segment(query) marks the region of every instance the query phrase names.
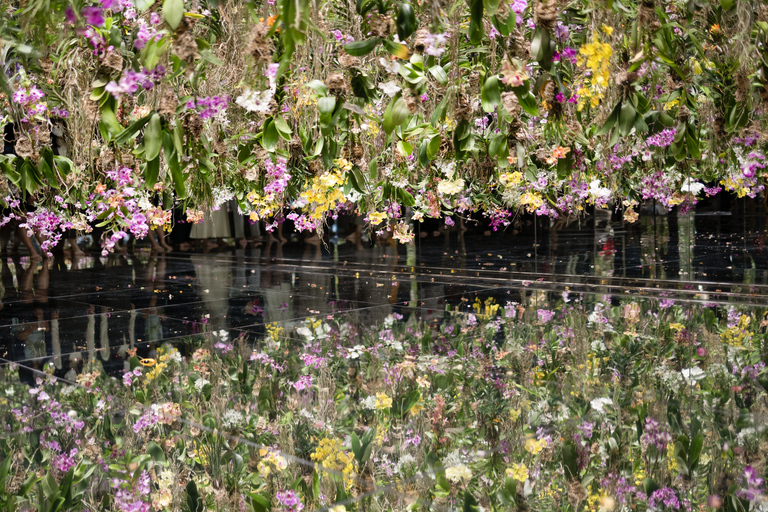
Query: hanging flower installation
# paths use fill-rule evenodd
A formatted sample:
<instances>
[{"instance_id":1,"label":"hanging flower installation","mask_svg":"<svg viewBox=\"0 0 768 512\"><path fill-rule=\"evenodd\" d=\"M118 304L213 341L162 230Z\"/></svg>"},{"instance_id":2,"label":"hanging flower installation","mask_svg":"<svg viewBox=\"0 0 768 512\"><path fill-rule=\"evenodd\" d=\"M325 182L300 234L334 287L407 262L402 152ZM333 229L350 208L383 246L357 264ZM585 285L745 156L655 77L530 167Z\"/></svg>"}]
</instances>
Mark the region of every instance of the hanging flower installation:
<instances>
[{"instance_id":1,"label":"hanging flower installation","mask_svg":"<svg viewBox=\"0 0 768 512\"><path fill-rule=\"evenodd\" d=\"M356 2L354 12L336 1L212 2L104 0L94 4L35 0L20 5L9 4L0 25L5 153L0 159L4 220L46 232L53 246L64 230L103 227L105 252L130 234L137 237L182 215L194 222L233 197L242 213L274 227L288 218L298 230L319 230L340 212L355 212L377 228L403 233L410 223L452 214L485 216L496 229L517 211L552 217L582 213L588 206L623 208L628 222L637 219L633 208L646 198L687 209L704 197L724 191L753 198L764 189L765 101L768 96L764 50L768 34L768 16L760 3L618 1L599 5L589 2L471 0L465 4Z\"/></svg>"}]
</instances>

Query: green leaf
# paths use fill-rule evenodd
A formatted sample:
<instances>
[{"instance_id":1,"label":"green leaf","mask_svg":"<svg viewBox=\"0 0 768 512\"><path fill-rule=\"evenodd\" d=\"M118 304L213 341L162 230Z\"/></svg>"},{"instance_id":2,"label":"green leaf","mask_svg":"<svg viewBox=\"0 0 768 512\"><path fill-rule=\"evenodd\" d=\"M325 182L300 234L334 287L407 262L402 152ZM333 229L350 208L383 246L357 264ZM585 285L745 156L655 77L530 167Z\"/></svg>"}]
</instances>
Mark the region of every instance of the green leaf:
<instances>
[{"instance_id":1,"label":"green leaf","mask_svg":"<svg viewBox=\"0 0 768 512\"><path fill-rule=\"evenodd\" d=\"M292 132L291 128L289 127L287 123L282 116L278 116L274 118L275 126L281 137L282 137L286 140L291 140Z\"/></svg>"},{"instance_id":2,"label":"green leaf","mask_svg":"<svg viewBox=\"0 0 768 512\"><path fill-rule=\"evenodd\" d=\"M518 98L518 101L520 105L529 115L534 116L538 116L538 111L535 97L528 91L526 87L522 86L513 89Z\"/></svg>"},{"instance_id":3,"label":"green leaf","mask_svg":"<svg viewBox=\"0 0 768 512\"><path fill-rule=\"evenodd\" d=\"M356 56L362 56L366 55L371 52L375 48L380 39L375 37L370 39L362 41L357 41L350 43L344 45L344 49L349 55Z\"/></svg>"},{"instance_id":4,"label":"green leaf","mask_svg":"<svg viewBox=\"0 0 768 512\"><path fill-rule=\"evenodd\" d=\"M105 104L101 109L100 114L101 125L111 137L115 137L121 132L123 128L120 124L114 112L109 104Z\"/></svg>"},{"instance_id":5,"label":"green leaf","mask_svg":"<svg viewBox=\"0 0 768 512\"><path fill-rule=\"evenodd\" d=\"M470 0L470 18L469 33L470 43L475 44L479 44L482 40L484 35L483 18L483 0Z\"/></svg>"},{"instance_id":6,"label":"green leaf","mask_svg":"<svg viewBox=\"0 0 768 512\"><path fill-rule=\"evenodd\" d=\"M162 138L161 119L159 113L154 113L151 117L144 133L144 137L145 159L149 161L157 158L160 153L160 150L162 146Z\"/></svg>"},{"instance_id":7,"label":"green leaf","mask_svg":"<svg viewBox=\"0 0 768 512\"><path fill-rule=\"evenodd\" d=\"M415 32L417 25L416 18L412 6L408 3L400 3L398 14L396 20L396 25L398 37L402 42Z\"/></svg>"},{"instance_id":8,"label":"green leaf","mask_svg":"<svg viewBox=\"0 0 768 512\"><path fill-rule=\"evenodd\" d=\"M448 81L448 77L443 67L439 65L436 65L429 68L429 71L441 85L445 85Z\"/></svg>"},{"instance_id":9,"label":"green leaf","mask_svg":"<svg viewBox=\"0 0 768 512\"><path fill-rule=\"evenodd\" d=\"M182 199L186 197L185 180L181 167L177 151L173 143L173 135L165 132L164 137L164 152L166 161L168 164L176 195Z\"/></svg>"},{"instance_id":10,"label":"green leaf","mask_svg":"<svg viewBox=\"0 0 768 512\"><path fill-rule=\"evenodd\" d=\"M154 4L154 0L132 0L133 5L135 6L137 10L141 11L145 11L146 10Z\"/></svg>"},{"instance_id":11,"label":"green leaf","mask_svg":"<svg viewBox=\"0 0 768 512\"><path fill-rule=\"evenodd\" d=\"M403 98L398 95L391 102L384 115L383 129L388 134L392 132L396 127L401 125L409 115L409 112L406 104Z\"/></svg>"},{"instance_id":12,"label":"green leaf","mask_svg":"<svg viewBox=\"0 0 768 512\"><path fill-rule=\"evenodd\" d=\"M155 462L159 464L164 465L167 463L165 454L162 449L157 443L153 441L149 441L147 444L147 451L152 457Z\"/></svg>"},{"instance_id":13,"label":"green leaf","mask_svg":"<svg viewBox=\"0 0 768 512\"><path fill-rule=\"evenodd\" d=\"M313 80L304 85L311 88L321 95L325 96L327 93L327 88L325 84L319 80Z\"/></svg>"},{"instance_id":14,"label":"green leaf","mask_svg":"<svg viewBox=\"0 0 768 512\"><path fill-rule=\"evenodd\" d=\"M408 207L413 207L415 204L415 198L411 193L406 190L402 188L396 188L396 194L400 203ZM416 402L409 405L408 410L405 410L403 414L407 413L413 406ZM418 397L416 401L418 402Z\"/></svg>"},{"instance_id":15,"label":"green leaf","mask_svg":"<svg viewBox=\"0 0 768 512\"><path fill-rule=\"evenodd\" d=\"M697 159L701 159L701 153L699 143L697 139L691 136L691 134L687 132L686 137L686 145L690 154L692 158Z\"/></svg>"},{"instance_id":16,"label":"green leaf","mask_svg":"<svg viewBox=\"0 0 768 512\"><path fill-rule=\"evenodd\" d=\"M147 187L151 189L157 181L159 175L160 161L159 155L152 160L146 161L144 175Z\"/></svg>"},{"instance_id":17,"label":"green leaf","mask_svg":"<svg viewBox=\"0 0 768 512\"><path fill-rule=\"evenodd\" d=\"M465 495L462 510L462 512L477 512L479 509L479 505L477 500L472 494L465 490Z\"/></svg>"},{"instance_id":18,"label":"green leaf","mask_svg":"<svg viewBox=\"0 0 768 512\"><path fill-rule=\"evenodd\" d=\"M624 102L621 107L619 119L619 131L621 136L625 136L628 135L634 125L636 115L637 115L635 108L632 106L631 102Z\"/></svg>"},{"instance_id":19,"label":"green leaf","mask_svg":"<svg viewBox=\"0 0 768 512\"><path fill-rule=\"evenodd\" d=\"M566 441L563 447L563 464L565 471L565 475L566 479L579 478L578 461L578 452L575 445L570 441Z\"/></svg>"},{"instance_id":20,"label":"green leaf","mask_svg":"<svg viewBox=\"0 0 768 512\"><path fill-rule=\"evenodd\" d=\"M320 113L325 115L332 114L336 104L336 98L332 96L328 97L320 98L318 102L318 108Z\"/></svg>"},{"instance_id":21,"label":"green leaf","mask_svg":"<svg viewBox=\"0 0 768 512\"><path fill-rule=\"evenodd\" d=\"M362 449L361 444L359 438L356 433L352 432L350 436L353 453L354 453L357 459L362 454Z\"/></svg>"},{"instance_id":22,"label":"green leaf","mask_svg":"<svg viewBox=\"0 0 768 512\"><path fill-rule=\"evenodd\" d=\"M505 134L498 134L492 138L489 144L489 155L492 157L497 156L497 154L502 147L502 143L507 140Z\"/></svg>"},{"instance_id":23,"label":"green leaf","mask_svg":"<svg viewBox=\"0 0 768 512\"><path fill-rule=\"evenodd\" d=\"M482 107L485 112L492 112L501 101L500 90L498 78L495 74L486 79L481 95L481 101Z\"/></svg>"},{"instance_id":24,"label":"green leaf","mask_svg":"<svg viewBox=\"0 0 768 512\"><path fill-rule=\"evenodd\" d=\"M318 107L320 114L320 122L321 128L328 128L330 125L333 118L333 113L335 109L336 105L336 98L332 96L327 96L318 99Z\"/></svg>"},{"instance_id":25,"label":"green leaf","mask_svg":"<svg viewBox=\"0 0 768 512\"><path fill-rule=\"evenodd\" d=\"M413 146L409 143L405 141L401 140L397 142L397 148L399 152L400 152L402 156L407 157L413 152Z\"/></svg>"},{"instance_id":26,"label":"green leaf","mask_svg":"<svg viewBox=\"0 0 768 512\"><path fill-rule=\"evenodd\" d=\"M615 107L601 128L596 132L595 136L600 136L608 133L618 121L621 108L621 101Z\"/></svg>"},{"instance_id":27,"label":"green leaf","mask_svg":"<svg viewBox=\"0 0 768 512\"><path fill-rule=\"evenodd\" d=\"M499 8L500 0L484 0L484 5L485 11L488 16L494 16Z\"/></svg>"},{"instance_id":28,"label":"green leaf","mask_svg":"<svg viewBox=\"0 0 768 512\"><path fill-rule=\"evenodd\" d=\"M435 159L439 151L441 143L441 138L440 134L436 134L430 139L428 144L426 148L426 154L427 158L431 161Z\"/></svg>"},{"instance_id":29,"label":"green leaf","mask_svg":"<svg viewBox=\"0 0 768 512\"><path fill-rule=\"evenodd\" d=\"M384 46L388 53L400 59L406 60L410 59L411 53L409 49L404 45L384 38L383 42Z\"/></svg>"},{"instance_id":30,"label":"green leaf","mask_svg":"<svg viewBox=\"0 0 768 512\"><path fill-rule=\"evenodd\" d=\"M698 466L699 458L703 445L704 438L703 434L698 434L693 437L690 446L688 450L688 465L690 470L693 470Z\"/></svg>"},{"instance_id":31,"label":"green leaf","mask_svg":"<svg viewBox=\"0 0 768 512\"><path fill-rule=\"evenodd\" d=\"M0 465L0 495L5 495L5 481L10 469L12 457L8 454Z\"/></svg>"},{"instance_id":32,"label":"green leaf","mask_svg":"<svg viewBox=\"0 0 768 512\"><path fill-rule=\"evenodd\" d=\"M268 151L272 151L276 148L279 136L277 128L274 121L272 119L268 119L264 124L263 132L262 137L262 147Z\"/></svg>"},{"instance_id":33,"label":"green leaf","mask_svg":"<svg viewBox=\"0 0 768 512\"><path fill-rule=\"evenodd\" d=\"M539 62L543 61L549 48L550 36L549 32L544 26L538 26L534 31L531 44L531 53L534 59Z\"/></svg>"},{"instance_id":34,"label":"green leaf","mask_svg":"<svg viewBox=\"0 0 768 512\"><path fill-rule=\"evenodd\" d=\"M187 506L190 512L203 512L204 508L204 505L200 498L198 490L194 480L190 479L189 483L188 483L186 488L187 498ZM253 498L252 493L248 494Z\"/></svg>"},{"instance_id":35,"label":"green leaf","mask_svg":"<svg viewBox=\"0 0 768 512\"><path fill-rule=\"evenodd\" d=\"M183 0L164 0L163 5L163 15L170 28L175 31L180 23L184 13L184 4Z\"/></svg>"},{"instance_id":36,"label":"green leaf","mask_svg":"<svg viewBox=\"0 0 768 512\"><path fill-rule=\"evenodd\" d=\"M152 115L146 115L131 124L121 132L114 139L116 143L120 145L126 142L139 132L149 121Z\"/></svg>"},{"instance_id":37,"label":"green leaf","mask_svg":"<svg viewBox=\"0 0 768 512\"><path fill-rule=\"evenodd\" d=\"M212 64L219 66L223 65L224 61L215 56L210 50L203 50L199 52L202 59Z\"/></svg>"}]
</instances>

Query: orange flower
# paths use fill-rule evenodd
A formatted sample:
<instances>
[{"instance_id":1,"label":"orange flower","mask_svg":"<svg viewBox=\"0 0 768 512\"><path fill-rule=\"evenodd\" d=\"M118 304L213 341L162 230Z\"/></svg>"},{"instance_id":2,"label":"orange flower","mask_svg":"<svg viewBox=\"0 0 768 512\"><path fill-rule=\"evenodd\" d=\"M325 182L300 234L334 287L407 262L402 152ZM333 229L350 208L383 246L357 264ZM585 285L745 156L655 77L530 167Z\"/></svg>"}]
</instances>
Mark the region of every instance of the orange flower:
<instances>
[{"instance_id":1,"label":"orange flower","mask_svg":"<svg viewBox=\"0 0 768 512\"><path fill-rule=\"evenodd\" d=\"M120 194L116 194L110 197L109 197L108 201L111 207L118 208L116 207L120 206L123 200L123 196Z\"/></svg>"},{"instance_id":2,"label":"orange flower","mask_svg":"<svg viewBox=\"0 0 768 512\"><path fill-rule=\"evenodd\" d=\"M269 27L272 27L275 22L277 19L277 15L273 15L268 18L267 21ZM260 16L259 20L260 24L264 22L264 18Z\"/></svg>"},{"instance_id":3,"label":"orange flower","mask_svg":"<svg viewBox=\"0 0 768 512\"><path fill-rule=\"evenodd\" d=\"M566 157L570 150L570 149L571 148L558 146L553 149L552 157L557 158L557 159L564 158Z\"/></svg>"},{"instance_id":4,"label":"orange flower","mask_svg":"<svg viewBox=\"0 0 768 512\"><path fill-rule=\"evenodd\" d=\"M95 192L99 194L101 194L106 190L106 186L103 184L99 182L96 186L95 188Z\"/></svg>"}]
</instances>

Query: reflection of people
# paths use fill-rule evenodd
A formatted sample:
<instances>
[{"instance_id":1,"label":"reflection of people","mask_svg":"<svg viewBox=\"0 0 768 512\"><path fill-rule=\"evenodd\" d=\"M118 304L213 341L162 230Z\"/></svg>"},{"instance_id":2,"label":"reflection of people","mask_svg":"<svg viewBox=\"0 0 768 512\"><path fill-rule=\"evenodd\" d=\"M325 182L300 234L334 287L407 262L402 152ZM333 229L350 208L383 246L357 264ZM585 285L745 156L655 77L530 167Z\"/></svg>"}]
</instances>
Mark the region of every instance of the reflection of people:
<instances>
[{"instance_id":1,"label":"reflection of people","mask_svg":"<svg viewBox=\"0 0 768 512\"><path fill-rule=\"evenodd\" d=\"M49 329L49 323L45 320L43 309L39 305L34 308L34 316L36 321L30 322L20 329L18 336L20 340L24 342L25 359L30 360L37 360L46 357L46 345L45 341L46 333ZM38 361L33 361L36 365Z\"/></svg>"},{"instance_id":2,"label":"reflection of people","mask_svg":"<svg viewBox=\"0 0 768 512\"><path fill-rule=\"evenodd\" d=\"M190 239L205 240L203 248L206 252L218 247L218 241L223 238L228 238L231 236L227 211L223 209L213 211L209 211L202 222L193 225L190 234Z\"/></svg>"},{"instance_id":3,"label":"reflection of people","mask_svg":"<svg viewBox=\"0 0 768 512\"><path fill-rule=\"evenodd\" d=\"M163 331L162 318L157 307L157 295L154 295L150 298L149 307L143 311L142 315L145 319L145 333L147 341L158 341L163 339Z\"/></svg>"}]
</instances>

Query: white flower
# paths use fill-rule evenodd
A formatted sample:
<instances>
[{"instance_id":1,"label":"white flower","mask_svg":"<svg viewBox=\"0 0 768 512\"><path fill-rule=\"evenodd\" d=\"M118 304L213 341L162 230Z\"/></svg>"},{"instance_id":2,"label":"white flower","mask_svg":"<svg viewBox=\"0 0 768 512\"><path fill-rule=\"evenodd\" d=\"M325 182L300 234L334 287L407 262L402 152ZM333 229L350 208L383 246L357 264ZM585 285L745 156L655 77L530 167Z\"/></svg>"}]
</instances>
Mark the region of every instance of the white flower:
<instances>
[{"instance_id":1,"label":"white flower","mask_svg":"<svg viewBox=\"0 0 768 512\"><path fill-rule=\"evenodd\" d=\"M222 418L222 426L226 429L231 429L240 426L244 421L244 416L242 412L232 409L225 412Z\"/></svg>"},{"instance_id":2,"label":"white flower","mask_svg":"<svg viewBox=\"0 0 768 512\"><path fill-rule=\"evenodd\" d=\"M375 405L376 399L375 395L370 395L363 400L361 405L366 409L370 410L374 410L375 409Z\"/></svg>"},{"instance_id":3,"label":"white flower","mask_svg":"<svg viewBox=\"0 0 768 512\"><path fill-rule=\"evenodd\" d=\"M362 354L364 350L364 346L360 345L356 345L352 348L348 350L348 358L352 359L356 359L360 357Z\"/></svg>"},{"instance_id":4,"label":"white flower","mask_svg":"<svg viewBox=\"0 0 768 512\"><path fill-rule=\"evenodd\" d=\"M297 328L296 332L301 336L311 339L313 338L313 336L312 331L307 327L303 326L298 328Z\"/></svg>"},{"instance_id":5,"label":"white flower","mask_svg":"<svg viewBox=\"0 0 768 512\"><path fill-rule=\"evenodd\" d=\"M681 192L689 192L694 195L699 194L705 187L705 185L689 177L683 182L681 188Z\"/></svg>"},{"instance_id":6,"label":"white flower","mask_svg":"<svg viewBox=\"0 0 768 512\"><path fill-rule=\"evenodd\" d=\"M390 81L385 83L379 83L378 88L382 90L384 93L390 97L392 97L398 93L401 89L394 81Z\"/></svg>"},{"instance_id":7,"label":"white flower","mask_svg":"<svg viewBox=\"0 0 768 512\"><path fill-rule=\"evenodd\" d=\"M465 478L467 480L472 478L472 473L470 469L464 464L460 464L460 465L447 468L445 471L445 475L447 479L455 483L457 483Z\"/></svg>"},{"instance_id":8,"label":"white flower","mask_svg":"<svg viewBox=\"0 0 768 512\"><path fill-rule=\"evenodd\" d=\"M701 368L697 367L692 367L694 368L683 369L681 373L682 373L683 379L690 384L702 379L706 376L705 372Z\"/></svg>"},{"instance_id":9,"label":"white flower","mask_svg":"<svg viewBox=\"0 0 768 512\"><path fill-rule=\"evenodd\" d=\"M440 193L445 196L453 195L459 193L463 190L465 185L464 181L462 178L452 181L444 180L439 183L437 188Z\"/></svg>"},{"instance_id":10,"label":"white flower","mask_svg":"<svg viewBox=\"0 0 768 512\"><path fill-rule=\"evenodd\" d=\"M611 196L611 192L609 189L600 186L600 180L596 179L590 182L590 186L589 191L590 195L594 198L600 198L609 199Z\"/></svg>"},{"instance_id":11,"label":"white flower","mask_svg":"<svg viewBox=\"0 0 768 512\"><path fill-rule=\"evenodd\" d=\"M200 378L195 381L194 385L195 389L199 392L203 392L202 391L205 385L210 384L210 381L207 380L203 378Z\"/></svg>"},{"instance_id":12,"label":"white flower","mask_svg":"<svg viewBox=\"0 0 768 512\"><path fill-rule=\"evenodd\" d=\"M237 98L235 102L240 106L248 111L262 113L267 113L270 109L270 102L273 96L274 92L273 90L266 90L261 92L257 91L248 90Z\"/></svg>"},{"instance_id":13,"label":"white flower","mask_svg":"<svg viewBox=\"0 0 768 512\"><path fill-rule=\"evenodd\" d=\"M382 66L390 73L393 74L398 73L400 68L400 64L396 61L392 61L384 58L380 58L379 61Z\"/></svg>"},{"instance_id":14,"label":"white flower","mask_svg":"<svg viewBox=\"0 0 768 512\"><path fill-rule=\"evenodd\" d=\"M590 402L591 407L597 412L601 414L605 413L604 407L607 405L613 405L612 399L605 397L594 399Z\"/></svg>"}]
</instances>

